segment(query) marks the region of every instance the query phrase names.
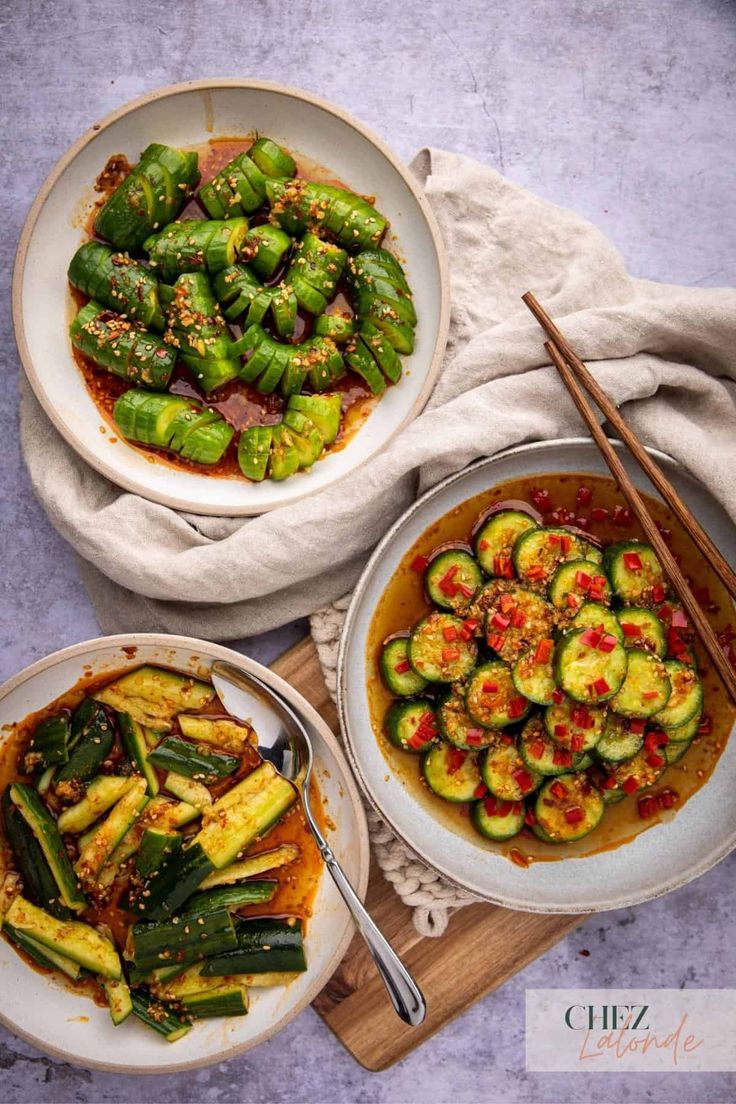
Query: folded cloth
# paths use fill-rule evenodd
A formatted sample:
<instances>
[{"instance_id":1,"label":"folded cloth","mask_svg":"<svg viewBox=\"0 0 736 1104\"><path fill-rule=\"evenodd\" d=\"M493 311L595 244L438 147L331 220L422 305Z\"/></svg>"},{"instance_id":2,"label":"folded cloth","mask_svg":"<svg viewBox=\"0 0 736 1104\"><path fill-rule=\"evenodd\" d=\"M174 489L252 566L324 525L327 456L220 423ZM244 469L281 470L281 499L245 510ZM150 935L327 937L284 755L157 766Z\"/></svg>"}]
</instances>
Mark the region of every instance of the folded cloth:
<instances>
[{"instance_id":1,"label":"folded cloth","mask_svg":"<svg viewBox=\"0 0 736 1104\"><path fill-rule=\"evenodd\" d=\"M736 291L729 289L696 289L663 285L629 277L618 253L600 231L580 217L543 200L470 159L443 151L423 150L412 165L441 224L451 271L452 315L450 339L441 375L425 411L380 453L346 480L298 503L249 519L213 518L180 513L121 490L88 467L56 433L25 382L21 380L21 435L33 486L55 527L80 555L83 575L104 631L172 631L225 640L260 633L310 613L349 591L376 541L421 491L472 461L518 443L580 434L580 419L544 353L542 333L519 299L523 292L533 289L617 404L626 403L626 418L643 440L668 452L685 464L731 512L736 512Z\"/></svg>"}]
</instances>

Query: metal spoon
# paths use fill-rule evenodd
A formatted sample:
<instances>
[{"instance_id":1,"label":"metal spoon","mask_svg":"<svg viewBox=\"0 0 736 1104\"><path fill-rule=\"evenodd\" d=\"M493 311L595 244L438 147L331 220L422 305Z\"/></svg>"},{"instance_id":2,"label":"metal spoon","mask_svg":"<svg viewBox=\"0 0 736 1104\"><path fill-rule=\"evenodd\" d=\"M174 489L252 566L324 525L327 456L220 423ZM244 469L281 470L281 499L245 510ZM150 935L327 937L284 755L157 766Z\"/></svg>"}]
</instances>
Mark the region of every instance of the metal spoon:
<instances>
[{"instance_id":1,"label":"metal spoon","mask_svg":"<svg viewBox=\"0 0 736 1104\"><path fill-rule=\"evenodd\" d=\"M426 1017L426 1006L422 993L408 971L369 915L354 890L315 821L309 802L309 782L313 765L313 753L310 737L302 721L287 703L264 682L228 663L218 660L212 665L211 678L220 699L230 715L250 724L258 736L258 751L262 758L271 762L279 772L299 787L304 815L316 841L323 859L336 885L371 953L397 1014L409 1025L418 1026Z\"/></svg>"}]
</instances>

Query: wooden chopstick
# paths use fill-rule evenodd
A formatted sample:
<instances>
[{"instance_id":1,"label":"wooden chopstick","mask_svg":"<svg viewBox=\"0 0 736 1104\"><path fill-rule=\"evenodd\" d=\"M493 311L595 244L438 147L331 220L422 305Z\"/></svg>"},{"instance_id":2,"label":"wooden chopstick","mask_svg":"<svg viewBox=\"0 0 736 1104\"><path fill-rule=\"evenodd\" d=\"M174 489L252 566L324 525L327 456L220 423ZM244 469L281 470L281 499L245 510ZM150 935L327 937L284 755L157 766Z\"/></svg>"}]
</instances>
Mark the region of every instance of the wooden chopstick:
<instances>
[{"instance_id":1,"label":"wooden chopstick","mask_svg":"<svg viewBox=\"0 0 736 1104\"><path fill-rule=\"evenodd\" d=\"M589 394L672 511L723 582L732 597L736 598L736 574L669 482L661 469L626 423L617 408L572 348L554 322L530 291L521 297L551 340L561 352L578 380Z\"/></svg>"},{"instance_id":2,"label":"wooden chopstick","mask_svg":"<svg viewBox=\"0 0 736 1104\"><path fill-rule=\"evenodd\" d=\"M681 571L626 470L616 450L612 447L582 389L562 353L553 342L545 342L545 348L556 367L578 410L589 429L606 463L659 559L693 624L704 646L733 702L736 703L736 675L720 646L713 630L692 593Z\"/></svg>"}]
</instances>

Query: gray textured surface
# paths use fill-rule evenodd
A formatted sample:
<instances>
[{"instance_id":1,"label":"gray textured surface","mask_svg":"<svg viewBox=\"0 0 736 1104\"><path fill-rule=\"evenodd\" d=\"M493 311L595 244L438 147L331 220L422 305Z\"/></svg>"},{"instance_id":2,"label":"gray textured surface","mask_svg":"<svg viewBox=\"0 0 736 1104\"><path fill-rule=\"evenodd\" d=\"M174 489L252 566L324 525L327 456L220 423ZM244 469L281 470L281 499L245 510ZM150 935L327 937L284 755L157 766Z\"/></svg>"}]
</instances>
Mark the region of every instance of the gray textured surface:
<instances>
[{"instance_id":1,"label":"gray textured surface","mask_svg":"<svg viewBox=\"0 0 736 1104\"><path fill-rule=\"evenodd\" d=\"M32 496L17 448L16 387L17 359L10 339L8 290L14 245L31 198L54 161L89 123L129 99L164 83L208 75L259 76L304 86L342 104L379 131L405 159L425 143L473 154L543 195L589 216L614 240L637 276L704 286L734 282L736 234L732 216L736 152L733 98L736 8L727 2L672 0L601 2L546 0L424 0L302 3L137 0L59 3L28 0L4 9L2 17L3 105L7 117L0 187L6 199L2 281L3 364L1 402L4 477L0 491L3 542L0 677L55 649L99 632L72 555L50 527ZM597 917L389 1073L369 1076L355 1064L310 1010L277 1040L234 1062L196 1074L158 1078L155 1083L72 1069L0 1032L0 1097L5 1101L137 1101L153 1093L160 1101L472 1101L545 1102L607 1099L722 1103L735 1097L736 1078L725 1075L595 1077L526 1075L523 1070L523 999L525 987L565 985L733 986L736 955L723 939L736 909L733 858L687 889L634 911ZM295 626L240 646L267 661L304 631Z\"/></svg>"}]
</instances>

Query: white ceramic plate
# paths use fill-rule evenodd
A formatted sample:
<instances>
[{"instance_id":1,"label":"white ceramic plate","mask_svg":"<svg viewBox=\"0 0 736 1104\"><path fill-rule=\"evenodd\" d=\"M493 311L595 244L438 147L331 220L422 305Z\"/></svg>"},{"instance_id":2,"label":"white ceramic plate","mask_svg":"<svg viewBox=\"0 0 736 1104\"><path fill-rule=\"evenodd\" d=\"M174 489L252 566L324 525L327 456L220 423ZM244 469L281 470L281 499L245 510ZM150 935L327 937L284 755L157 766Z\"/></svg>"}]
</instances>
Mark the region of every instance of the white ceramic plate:
<instances>
[{"instance_id":1,"label":"white ceramic plate","mask_svg":"<svg viewBox=\"0 0 736 1104\"><path fill-rule=\"evenodd\" d=\"M262 81L206 80L166 87L135 101L94 125L58 162L34 202L21 235L13 282L13 315L17 344L29 381L49 417L70 445L91 465L119 486L162 504L198 513L230 516L255 514L290 503L335 483L367 460L424 407L440 365L449 325L449 284L441 239L435 218L416 181L378 137L343 111L307 93ZM309 474L299 474L281 483L267 480L260 484L203 475L148 460L145 454L99 430L102 420L75 363L67 333L70 317L70 299L66 276L69 261L83 239L82 225L97 196L91 187L111 154L124 153L133 164L151 141L186 147L201 145L213 137L249 134L254 128L328 168L359 193L375 195L378 208L388 217L413 290L419 320L414 354L404 360L405 372L400 385L388 389L348 445L317 463Z\"/></svg>"},{"instance_id":2,"label":"white ceramic plate","mask_svg":"<svg viewBox=\"0 0 736 1104\"><path fill-rule=\"evenodd\" d=\"M619 849L583 858L536 864L525 870L442 826L389 768L372 731L366 686L368 630L376 605L406 551L431 524L462 502L509 479L556 471L609 474L593 442L581 439L522 446L476 464L434 488L404 514L377 547L356 588L343 633L338 672L339 707L350 757L364 790L394 831L422 858L451 881L491 902L525 911L571 913L611 909L634 905L671 891L708 870L736 847L736 741L730 740L707 784L690 798L674 819L650 829ZM653 452L673 485L731 563L736 562L736 528L704 487L666 456ZM625 466L637 486L653 495L653 489L626 452L622 454Z\"/></svg>"},{"instance_id":3,"label":"white ceramic plate","mask_svg":"<svg viewBox=\"0 0 736 1104\"><path fill-rule=\"evenodd\" d=\"M305 941L309 969L289 986L253 991L249 1015L200 1022L180 1043L169 1044L133 1018L115 1029L107 1011L29 968L4 939L0 939L0 992L6 995L0 1006L0 1020L13 1031L49 1053L77 1064L113 1071L135 1073L169 1072L204 1066L236 1055L267 1039L287 1023L321 991L340 961L354 932L350 917L329 875L322 877ZM362 899L367 885L369 861L367 829L363 807L341 750L325 723L301 696L273 672L231 650L191 638L150 634L133 634L91 640L60 651L26 669L0 688L0 746L3 739L3 726L18 721L52 701L84 677L155 662L204 676L215 659L225 659L267 682L297 709L307 725L314 744L316 778L334 828L330 832L330 844ZM133 657L122 649L133 645L138 649Z\"/></svg>"}]
</instances>

